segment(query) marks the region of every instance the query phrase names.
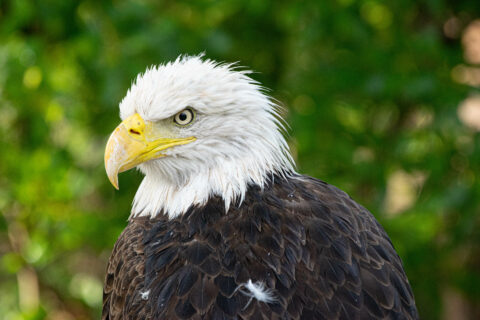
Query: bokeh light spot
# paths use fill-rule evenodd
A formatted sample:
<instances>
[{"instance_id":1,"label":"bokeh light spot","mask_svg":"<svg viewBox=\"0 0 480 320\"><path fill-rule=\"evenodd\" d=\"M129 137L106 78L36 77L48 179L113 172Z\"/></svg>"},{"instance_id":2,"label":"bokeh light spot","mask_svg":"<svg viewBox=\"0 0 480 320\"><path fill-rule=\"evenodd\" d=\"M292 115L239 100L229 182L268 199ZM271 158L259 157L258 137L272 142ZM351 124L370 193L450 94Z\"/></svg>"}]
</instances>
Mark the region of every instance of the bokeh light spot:
<instances>
[{"instance_id":1,"label":"bokeh light spot","mask_svg":"<svg viewBox=\"0 0 480 320\"><path fill-rule=\"evenodd\" d=\"M392 13L388 7L382 4L380 4L374 1L367 1L362 5L361 10L361 14L364 19L374 27L378 29L386 29L391 25L393 17Z\"/></svg>"},{"instance_id":2,"label":"bokeh light spot","mask_svg":"<svg viewBox=\"0 0 480 320\"><path fill-rule=\"evenodd\" d=\"M469 85L475 87L480 86L480 68L476 67L470 67L462 64L454 67L451 72L451 76L454 81L458 83Z\"/></svg>"},{"instance_id":3,"label":"bokeh light spot","mask_svg":"<svg viewBox=\"0 0 480 320\"><path fill-rule=\"evenodd\" d=\"M462 123L468 127L480 132L480 95L476 95L466 98L460 105L457 110L458 116Z\"/></svg>"},{"instance_id":4,"label":"bokeh light spot","mask_svg":"<svg viewBox=\"0 0 480 320\"><path fill-rule=\"evenodd\" d=\"M77 273L72 279L70 283L69 290L72 295L83 300L87 305L94 306L101 305L102 299L102 285L101 281L90 275L82 273Z\"/></svg>"},{"instance_id":5,"label":"bokeh light spot","mask_svg":"<svg viewBox=\"0 0 480 320\"><path fill-rule=\"evenodd\" d=\"M444 23L443 27L443 31L446 37L454 39L458 38L459 35L461 30L461 21L456 17L451 17Z\"/></svg>"},{"instance_id":6,"label":"bokeh light spot","mask_svg":"<svg viewBox=\"0 0 480 320\"><path fill-rule=\"evenodd\" d=\"M465 30L462 37L462 43L464 47L464 57L467 62L474 64L480 64L480 19L477 19L469 24Z\"/></svg>"},{"instance_id":7,"label":"bokeh light spot","mask_svg":"<svg viewBox=\"0 0 480 320\"><path fill-rule=\"evenodd\" d=\"M293 107L295 111L302 115L310 115L314 113L315 109L315 103L311 97L307 95L300 95L295 98L295 99L293 103Z\"/></svg>"},{"instance_id":8,"label":"bokeh light spot","mask_svg":"<svg viewBox=\"0 0 480 320\"><path fill-rule=\"evenodd\" d=\"M35 89L41 84L42 80L42 74L41 69L37 66L32 66L25 71L23 78L23 82L24 86L30 89Z\"/></svg>"},{"instance_id":9,"label":"bokeh light spot","mask_svg":"<svg viewBox=\"0 0 480 320\"><path fill-rule=\"evenodd\" d=\"M45 117L46 121L51 122L57 122L63 119L64 114L63 111L62 107L56 102L52 101L49 105L46 110Z\"/></svg>"},{"instance_id":10,"label":"bokeh light spot","mask_svg":"<svg viewBox=\"0 0 480 320\"><path fill-rule=\"evenodd\" d=\"M397 170L390 175L387 182L387 189L384 204L385 212L392 216L402 213L412 207L418 198L419 192L427 177L425 173L419 171L408 173L402 170Z\"/></svg>"}]
</instances>

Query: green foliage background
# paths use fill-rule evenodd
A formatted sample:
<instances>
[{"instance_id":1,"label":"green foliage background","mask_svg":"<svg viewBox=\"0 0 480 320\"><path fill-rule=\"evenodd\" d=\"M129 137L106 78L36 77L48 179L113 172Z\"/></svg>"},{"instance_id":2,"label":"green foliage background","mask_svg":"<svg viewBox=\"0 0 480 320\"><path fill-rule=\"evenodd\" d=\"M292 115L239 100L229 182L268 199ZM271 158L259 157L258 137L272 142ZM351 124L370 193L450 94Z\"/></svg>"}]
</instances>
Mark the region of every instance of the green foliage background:
<instances>
[{"instance_id":1,"label":"green foliage background","mask_svg":"<svg viewBox=\"0 0 480 320\"><path fill-rule=\"evenodd\" d=\"M290 141L300 171L337 185L371 210L385 227L404 262L423 319L448 319L452 313L459 319L480 319L480 180L477 174L480 166L479 134L460 122L456 111L463 100L479 92L478 88L453 82L452 71L456 65L465 64L461 39L462 30L480 15L480 1L420 1L342 0L268 1L246 0L212 1L163 1L135 0L97 1L49 0L45 1L1 0L0 8L0 317L6 319L99 319L104 268L113 244L126 223L131 202L142 175L134 171L120 175L120 191L115 191L104 174L103 149L109 134L118 123L118 105L135 76L148 66L174 59L181 53L196 54L206 52L206 57L224 61L235 61L256 71L253 77L272 89L271 94L285 105L287 119L291 126ZM454 16L458 30L445 35L445 22ZM408 202L392 210L390 197Z\"/></svg>"}]
</instances>

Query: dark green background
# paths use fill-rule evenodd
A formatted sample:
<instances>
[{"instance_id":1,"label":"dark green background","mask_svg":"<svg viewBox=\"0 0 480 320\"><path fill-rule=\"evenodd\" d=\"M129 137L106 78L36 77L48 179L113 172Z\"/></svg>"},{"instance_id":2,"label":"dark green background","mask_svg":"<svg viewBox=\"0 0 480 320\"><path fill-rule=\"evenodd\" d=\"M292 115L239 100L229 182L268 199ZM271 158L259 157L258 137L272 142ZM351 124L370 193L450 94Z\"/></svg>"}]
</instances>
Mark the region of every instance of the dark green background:
<instances>
[{"instance_id":1,"label":"dark green background","mask_svg":"<svg viewBox=\"0 0 480 320\"><path fill-rule=\"evenodd\" d=\"M235 61L256 71L253 77L272 89L271 95L285 105L287 121L291 124L289 141L300 172L314 176L342 188L373 212L388 232L404 263L423 319L480 319L480 180L477 174L480 166L479 134L461 122L457 114L462 101L479 93L479 82L471 86L455 81L455 69L476 67L463 57L462 33L480 14L480 1L381 1L377 0L297 1L232 0L228 1L53 1L0 0L0 314L2 319L98 319L101 307L101 291L105 266L114 242L126 224L131 202L141 179L140 173L133 171L120 175L120 191L115 191L106 178L103 166L103 149L109 134L118 123L118 105L135 76L148 66L174 59L180 54L206 53L206 57L229 62Z\"/></svg>"}]
</instances>

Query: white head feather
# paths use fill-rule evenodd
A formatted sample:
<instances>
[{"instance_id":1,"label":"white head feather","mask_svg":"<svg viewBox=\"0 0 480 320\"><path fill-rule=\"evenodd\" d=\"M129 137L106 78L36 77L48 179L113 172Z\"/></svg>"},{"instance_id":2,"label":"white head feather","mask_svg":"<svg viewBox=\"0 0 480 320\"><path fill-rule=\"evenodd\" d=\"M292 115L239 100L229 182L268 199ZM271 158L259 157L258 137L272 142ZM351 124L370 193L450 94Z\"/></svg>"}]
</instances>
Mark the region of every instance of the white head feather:
<instances>
[{"instance_id":1,"label":"white head feather","mask_svg":"<svg viewBox=\"0 0 480 320\"><path fill-rule=\"evenodd\" d=\"M211 196L218 195L224 199L227 210L233 202L241 202L250 183L263 187L267 180L275 173L283 175L293 172L293 162L286 142L281 132L283 128L278 112L278 106L262 91L262 87L248 76L249 71L237 70L230 64L221 64L205 59L200 56L180 56L176 61L147 69L144 74L140 74L120 104L120 117L124 119L137 113L145 120L173 125L167 132L173 132L178 137L195 136L197 140L189 144L174 147L163 152L168 156L141 164L139 168L145 175L134 199L131 217L148 215L153 217L162 211L172 218L184 213L190 206L205 204ZM177 127L167 120L188 106L196 111L196 117L193 123L186 127Z\"/></svg>"}]
</instances>

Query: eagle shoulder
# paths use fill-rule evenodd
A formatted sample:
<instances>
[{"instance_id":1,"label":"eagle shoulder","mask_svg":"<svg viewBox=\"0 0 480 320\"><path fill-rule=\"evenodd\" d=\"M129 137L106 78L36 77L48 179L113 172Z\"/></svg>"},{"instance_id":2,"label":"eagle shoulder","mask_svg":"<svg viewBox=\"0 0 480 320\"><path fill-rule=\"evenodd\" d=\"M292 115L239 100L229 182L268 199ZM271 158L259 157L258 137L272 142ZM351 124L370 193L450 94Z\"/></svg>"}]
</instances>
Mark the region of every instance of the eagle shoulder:
<instances>
[{"instance_id":1,"label":"eagle shoulder","mask_svg":"<svg viewBox=\"0 0 480 320\"><path fill-rule=\"evenodd\" d=\"M304 263L308 276L303 283L309 287L308 294L305 298L316 302L314 313L318 319L321 315L330 314L332 318L353 318L372 319L385 318L418 319L418 314L415 304L414 297L400 258L396 252L393 245L385 231L372 214L341 190L320 180L304 176L298 176L287 186L282 187L295 195L283 205L291 210L299 210L295 212L302 217L302 225L306 228L307 242L304 248L308 253Z\"/></svg>"}]
</instances>

